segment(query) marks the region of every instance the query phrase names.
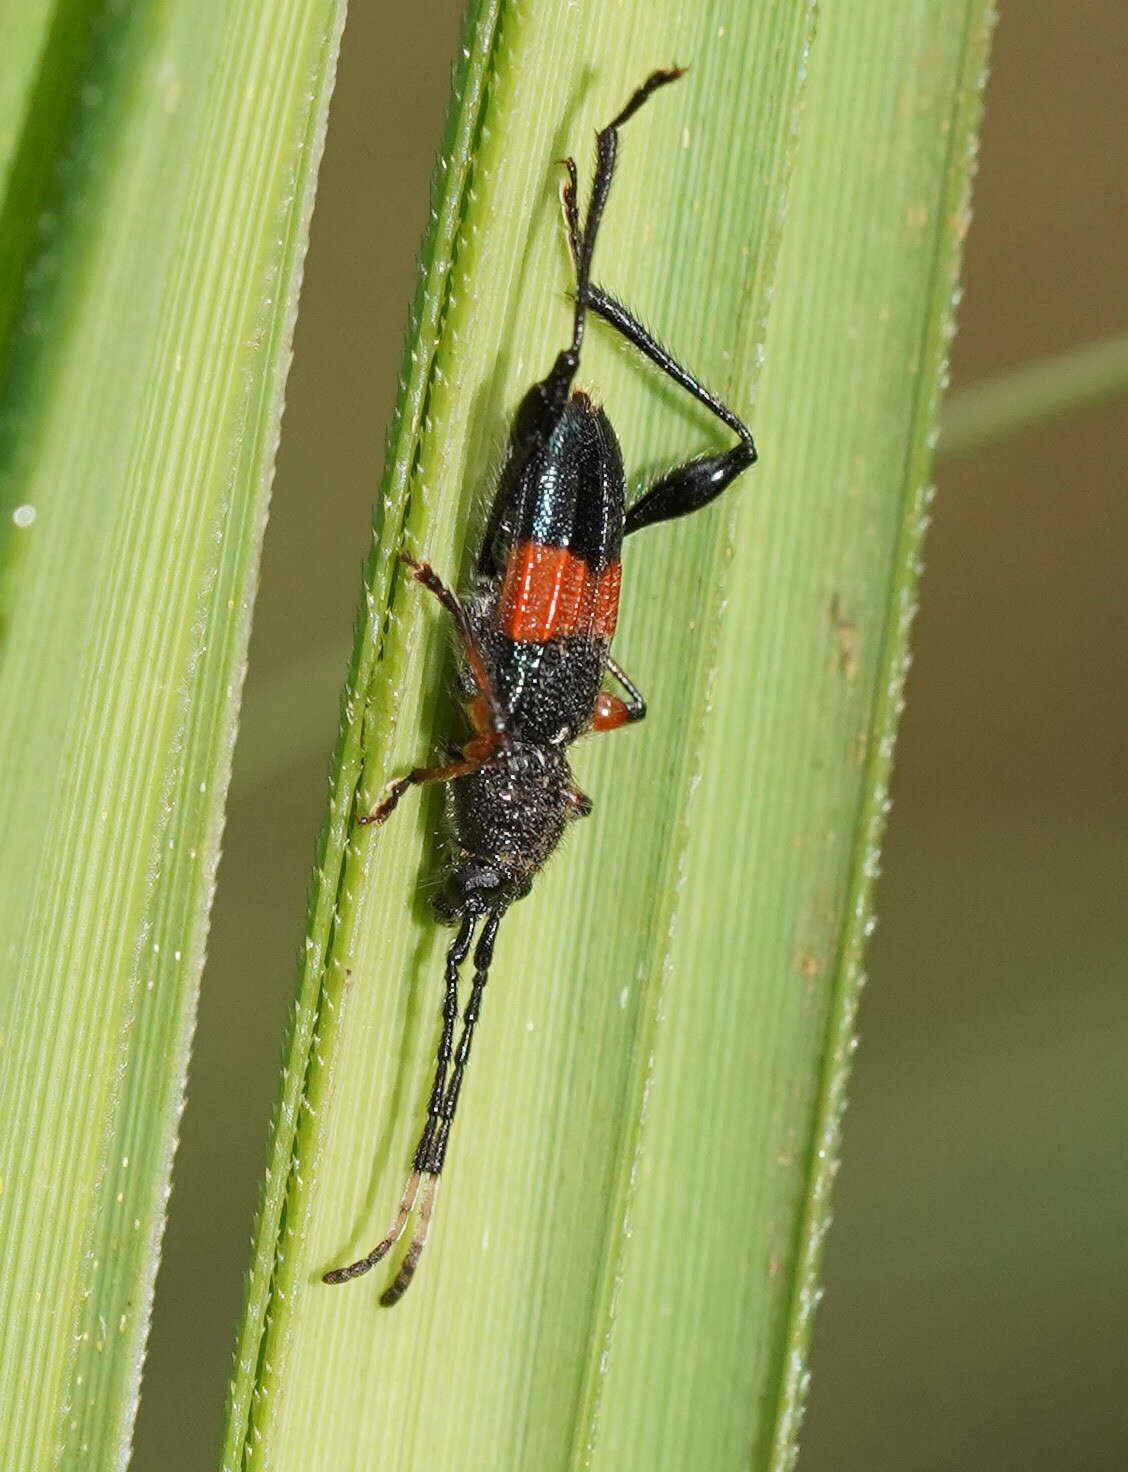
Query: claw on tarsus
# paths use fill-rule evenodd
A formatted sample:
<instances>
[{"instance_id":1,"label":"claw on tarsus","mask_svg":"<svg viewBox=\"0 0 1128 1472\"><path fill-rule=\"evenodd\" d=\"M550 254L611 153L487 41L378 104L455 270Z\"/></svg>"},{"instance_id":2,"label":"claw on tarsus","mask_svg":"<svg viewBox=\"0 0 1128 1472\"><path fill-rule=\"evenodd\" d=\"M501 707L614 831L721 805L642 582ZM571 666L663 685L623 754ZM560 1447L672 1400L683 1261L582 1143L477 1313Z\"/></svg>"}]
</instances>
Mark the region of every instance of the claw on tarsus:
<instances>
[{"instance_id":1,"label":"claw on tarsus","mask_svg":"<svg viewBox=\"0 0 1128 1472\"><path fill-rule=\"evenodd\" d=\"M398 1209L388 1234L369 1254L348 1265L325 1273L322 1281L330 1285L348 1282L364 1274L381 1262L401 1238L413 1211L417 1210L415 1226L397 1275L380 1300L383 1305L389 1307L397 1303L409 1287L426 1244L439 1181L437 1173L416 1169L410 1174Z\"/></svg>"}]
</instances>

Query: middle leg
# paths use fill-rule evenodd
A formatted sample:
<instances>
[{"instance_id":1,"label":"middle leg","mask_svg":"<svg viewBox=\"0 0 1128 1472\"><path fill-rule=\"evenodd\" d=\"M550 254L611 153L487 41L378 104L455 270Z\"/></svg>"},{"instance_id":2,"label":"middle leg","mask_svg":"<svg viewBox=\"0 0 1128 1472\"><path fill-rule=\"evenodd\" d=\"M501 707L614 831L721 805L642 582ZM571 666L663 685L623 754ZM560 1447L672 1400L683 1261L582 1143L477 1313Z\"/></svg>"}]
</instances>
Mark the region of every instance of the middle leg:
<instances>
[{"instance_id":1,"label":"middle leg","mask_svg":"<svg viewBox=\"0 0 1128 1472\"><path fill-rule=\"evenodd\" d=\"M624 725L640 721L646 716L646 704L641 692L616 662L608 656L607 665L608 671L627 693L627 700L601 691L597 699L592 728L596 731L609 731Z\"/></svg>"}]
</instances>

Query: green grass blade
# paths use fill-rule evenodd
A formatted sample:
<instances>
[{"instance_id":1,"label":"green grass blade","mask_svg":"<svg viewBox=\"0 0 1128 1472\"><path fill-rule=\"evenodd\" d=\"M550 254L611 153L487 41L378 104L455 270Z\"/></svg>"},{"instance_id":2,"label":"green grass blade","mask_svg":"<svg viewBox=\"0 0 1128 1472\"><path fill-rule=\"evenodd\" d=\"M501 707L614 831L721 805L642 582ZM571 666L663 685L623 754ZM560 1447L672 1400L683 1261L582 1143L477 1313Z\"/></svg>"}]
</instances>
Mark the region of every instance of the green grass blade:
<instances>
[{"instance_id":1,"label":"green grass blade","mask_svg":"<svg viewBox=\"0 0 1128 1472\"><path fill-rule=\"evenodd\" d=\"M32 257L43 211L58 180L59 152L83 103L78 82L88 61L98 10L97 0L0 0L0 33L4 62L0 72L0 343L0 363L21 297L23 277Z\"/></svg>"},{"instance_id":2,"label":"green grass blade","mask_svg":"<svg viewBox=\"0 0 1128 1472\"><path fill-rule=\"evenodd\" d=\"M970 455L1065 415L1091 407L1128 392L1128 331L1018 366L996 376L953 393L944 410L938 453L944 459Z\"/></svg>"},{"instance_id":3,"label":"green grass blade","mask_svg":"<svg viewBox=\"0 0 1128 1472\"><path fill-rule=\"evenodd\" d=\"M401 535L454 577L465 571L467 530L511 405L568 333L567 270L553 161L574 148L588 167L591 131L620 105L649 63L692 60L690 75L630 125L597 273L638 303L707 378L747 409L761 341L813 12L807 3L658 10L645 61L638 61L639 7L585 14L561 3L527 13L482 6L470 33L428 265L421 317L380 520L383 536L355 673L355 689L369 687L374 650L382 655L367 711L350 699L341 770L319 870L308 949L233 1392L226 1466L353 1465L359 1459L455 1465L469 1443L479 1466L564 1466L586 1433L583 1408L588 1367L602 1354L605 1264L620 1227L598 1205L612 1198L631 1119L632 1041L646 988L633 983L646 950L673 810L661 785L652 784L633 823L605 798L618 762L625 791L649 760L630 736L584 753L581 769L605 812L544 878L537 900L508 916L487 1011L490 1042L477 1053L464 1131L425 1272L402 1312L376 1309L378 1281L331 1292L318 1275L380 1234L398 1194L427 1085L442 947L416 878L438 810L430 796L375 842L349 825L358 780L366 803L386 777L425 752L444 701L444 633L432 610L390 570ZM653 544L628 617L633 662L651 671L659 642L672 669L695 666L711 638L705 571L724 523L705 519ZM716 438L706 416L663 389L595 329L582 373L612 405L630 465L643 472ZM668 761L676 769L698 711L677 699L677 678L665 685ZM654 626L655 596L667 585L678 613L670 629ZM446 332L432 362L440 306ZM617 894L626 911L614 922L607 907ZM748 57L761 58L751 87Z\"/></svg>"},{"instance_id":4,"label":"green grass blade","mask_svg":"<svg viewBox=\"0 0 1128 1472\"><path fill-rule=\"evenodd\" d=\"M620 1266L613 1351L602 1389L594 1466L790 1466L807 1382L806 1357L838 1137L917 577L930 457L968 201L991 8L982 0L899 7L869 0L824 11L814 53L756 420L765 448L756 512L741 506L733 543L715 563L728 600L697 765L702 782L669 873L670 928L643 1053L647 1112Z\"/></svg>"},{"instance_id":5,"label":"green grass blade","mask_svg":"<svg viewBox=\"0 0 1128 1472\"><path fill-rule=\"evenodd\" d=\"M244 4L176 0L158 7L111 7L99 19L81 78L81 107L65 144L51 220L39 221L36 192L5 198L39 249L20 302L0 409L0 503L9 509L0 676L0 932L5 940L0 1012L0 1228L5 1304L0 1320L0 1463L5 1469L122 1466L128 1450L203 955L254 587L300 274L342 9L334 0ZM31 75L56 49L26 50L26 88L51 90L58 78Z\"/></svg>"},{"instance_id":6,"label":"green grass blade","mask_svg":"<svg viewBox=\"0 0 1128 1472\"><path fill-rule=\"evenodd\" d=\"M966 206L989 10L986 0L827 8L800 110L812 15L804 4L699 7L480 9L472 26L379 526L379 550L356 659L237 1366L225 1467L768 1467L790 1462L805 1383L805 1359L915 579L929 454ZM706 380L748 413L774 298L762 397L753 417L765 460L727 504L629 545L617 653L651 700L646 726L576 750L577 774L597 810L504 926L431 1245L410 1297L391 1313L377 1307L388 1273L329 1290L319 1274L371 1246L395 1207L428 1092L446 939L428 916L442 797L418 793L378 836L350 826L389 776L423 760L449 730L445 627L390 561L402 538L453 579L465 576L494 452L513 404L567 334L566 272L551 161L582 144L654 62L693 61L691 74L629 126L595 274L641 311ZM716 439L715 427L593 328L581 378L600 388L638 477ZM795 137L800 151L777 275L776 248Z\"/></svg>"}]
</instances>

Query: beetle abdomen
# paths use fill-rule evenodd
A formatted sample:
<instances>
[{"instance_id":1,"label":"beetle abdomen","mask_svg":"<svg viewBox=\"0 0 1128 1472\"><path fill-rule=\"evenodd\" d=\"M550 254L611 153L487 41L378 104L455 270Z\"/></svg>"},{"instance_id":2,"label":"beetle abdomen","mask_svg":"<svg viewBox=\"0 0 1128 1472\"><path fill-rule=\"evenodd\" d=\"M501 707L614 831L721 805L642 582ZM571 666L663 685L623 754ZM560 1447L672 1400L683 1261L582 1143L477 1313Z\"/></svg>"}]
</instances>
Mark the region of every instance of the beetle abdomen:
<instances>
[{"instance_id":1,"label":"beetle abdomen","mask_svg":"<svg viewBox=\"0 0 1128 1472\"><path fill-rule=\"evenodd\" d=\"M502 476L513 484L488 538L489 591L471 607L471 618L493 682L514 734L523 740L557 746L569 743L590 726L617 620L625 497L622 457L615 433L605 414L581 391L569 397L557 426L537 452L522 462L508 461Z\"/></svg>"}]
</instances>

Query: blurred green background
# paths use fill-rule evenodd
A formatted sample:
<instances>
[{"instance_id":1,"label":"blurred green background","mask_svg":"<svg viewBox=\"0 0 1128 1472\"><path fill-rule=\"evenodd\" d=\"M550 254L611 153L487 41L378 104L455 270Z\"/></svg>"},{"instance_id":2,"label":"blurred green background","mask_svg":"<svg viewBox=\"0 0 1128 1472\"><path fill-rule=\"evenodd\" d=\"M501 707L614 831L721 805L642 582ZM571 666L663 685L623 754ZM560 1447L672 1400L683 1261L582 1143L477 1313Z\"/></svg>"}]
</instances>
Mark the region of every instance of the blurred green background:
<instances>
[{"instance_id":1,"label":"blurred green background","mask_svg":"<svg viewBox=\"0 0 1128 1472\"><path fill-rule=\"evenodd\" d=\"M1125 681L1128 414L1122 402L1079 415L962 463L941 463L873 947L813 1360L814 1385L800 1466L815 1469L1099 1469L1128 1467L1128 1184L1125 954L1128 950L1128 698ZM453 0L418 0L414 7L354 6L345 40L306 278L252 648L247 700L153 1329L134 1466L171 1472L212 1467L313 853L364 553L458 25ZM1128 19L1122 0L1030 0L1003 10L997 34L952 376L956 386L1128 324L1125 89ZM290 710L266 735L277 748L291 719L306 732L290 767L260 778L261 682L301 668Z\"/></svg>"}]
</instances>

